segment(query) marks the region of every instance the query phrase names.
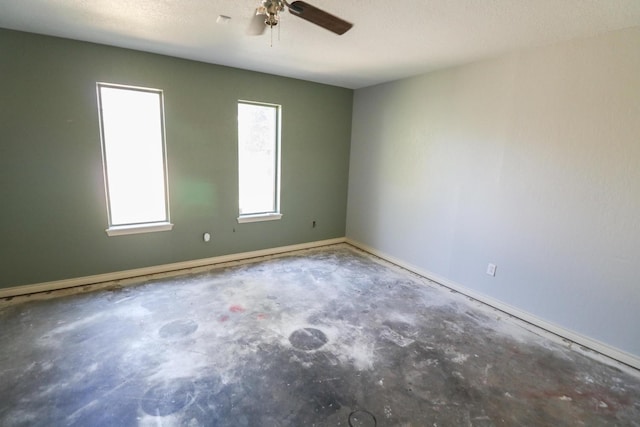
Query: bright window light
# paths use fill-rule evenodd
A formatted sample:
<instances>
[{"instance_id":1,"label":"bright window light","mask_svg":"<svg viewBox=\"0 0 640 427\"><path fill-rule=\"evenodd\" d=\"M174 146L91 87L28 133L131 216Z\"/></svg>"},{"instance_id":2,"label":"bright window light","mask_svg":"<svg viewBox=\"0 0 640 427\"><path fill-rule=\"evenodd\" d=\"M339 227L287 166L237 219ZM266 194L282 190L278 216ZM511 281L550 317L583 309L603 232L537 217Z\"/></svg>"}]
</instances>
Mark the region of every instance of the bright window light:
<instances>
[{"instance_id":1,"label":"bright window light","mask_svg":"<svg viewBox=\"0 0 640 427\"><path fill-rule=\"evenodd\" d=\"M162 92L158 90L117 86L105 84L98 84L98 92L102 135L103 157L107 190L108 208L110 227L164 223L168 222L167 194Z\"/></svg>"},{"instance_id":2,"label":"bright window light","mask_svg":"<svg viewBox=\"0 0 640 427\"><path fill-rule=\"evenodd\" d=\"M240 101L238 105L238 147L239 169L239 208L240 216L279 214L279 161L280 157L279 148L280 106L276 105L252 103Z\"/></svg>"}]
</instances>

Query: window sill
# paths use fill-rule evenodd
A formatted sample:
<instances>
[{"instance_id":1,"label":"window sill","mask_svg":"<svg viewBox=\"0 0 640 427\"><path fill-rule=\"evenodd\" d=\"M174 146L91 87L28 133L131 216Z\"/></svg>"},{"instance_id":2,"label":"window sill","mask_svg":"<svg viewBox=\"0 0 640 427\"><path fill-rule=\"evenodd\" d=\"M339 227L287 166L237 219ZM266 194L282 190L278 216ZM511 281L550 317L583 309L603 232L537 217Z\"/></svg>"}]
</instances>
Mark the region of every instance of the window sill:
<instances>
[{"instance_id":1,"label":"window sill","mask_svg":"<svg viewBox=\"0 0 640 427\"><path fill-rule=\"evenodd\" d=\"M282 214L278 213L269 213L265 214L243 215L237 218L238 223L246 223L266 221L279 220L282 218Z\"/></svg>"},{"instance_id":2,"label":"window sill","mask_svg":"<svg viewBox=\"0 0 640 427\"><path fill-rule=\"evenodd\" d=\"M134 225L114 226L110 227L105 230L108 236L114 236L136 234L156 232L169 231L173 229L173 224L166 222L161 223L139 224Z\"/></svg>"}]
</instances>

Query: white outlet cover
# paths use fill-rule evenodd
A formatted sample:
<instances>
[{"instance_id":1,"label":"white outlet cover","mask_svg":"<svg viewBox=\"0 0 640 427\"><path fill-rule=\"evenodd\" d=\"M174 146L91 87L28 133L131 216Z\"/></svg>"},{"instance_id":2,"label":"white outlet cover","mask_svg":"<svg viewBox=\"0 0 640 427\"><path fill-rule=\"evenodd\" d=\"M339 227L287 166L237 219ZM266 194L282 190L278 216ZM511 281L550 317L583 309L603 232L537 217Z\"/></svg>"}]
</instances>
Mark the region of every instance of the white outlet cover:
<instances>
[{"instance_id":1,"label":"white outlet cover","mask_svg":"<svg viewBox=\"0 0 640 427\"><path fill-rule=\"evenodd\" d=\"M486 273L491 276L495 276L497 267L495 264L489 263L487 269Z\"/></svg>"},{"instance_id":2,"label":"white outlet cover","mask_svg":"<svg viewBox=\"0 0 640 427\"><path fill-rule=\"evenodd\" d=\"M203 239L205 242L209 242L211 237L210 233L204 233L203 238Z\"/></svg>"}]
</instances>

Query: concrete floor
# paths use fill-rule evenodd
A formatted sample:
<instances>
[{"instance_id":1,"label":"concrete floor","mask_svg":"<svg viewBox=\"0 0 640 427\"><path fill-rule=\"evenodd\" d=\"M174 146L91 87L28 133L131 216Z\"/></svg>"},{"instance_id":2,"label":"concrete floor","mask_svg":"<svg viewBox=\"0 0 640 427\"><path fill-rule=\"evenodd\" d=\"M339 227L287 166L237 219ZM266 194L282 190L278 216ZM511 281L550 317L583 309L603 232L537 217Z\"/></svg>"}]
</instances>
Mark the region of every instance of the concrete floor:
<instances>
[{"instance_id":1,"label":"concrete floor","mask_svg":"<svg viewBox=\"0 0 640 427\"><path fill-rule=\"evenodd\" d=\"M342 244L170 279L160 279L135 286L42 299L36 296L16 298L0 303L0 426L513 426L640 425L640 374L596 354L576 348L481 304Z\"/></svg>"}]
</instances>

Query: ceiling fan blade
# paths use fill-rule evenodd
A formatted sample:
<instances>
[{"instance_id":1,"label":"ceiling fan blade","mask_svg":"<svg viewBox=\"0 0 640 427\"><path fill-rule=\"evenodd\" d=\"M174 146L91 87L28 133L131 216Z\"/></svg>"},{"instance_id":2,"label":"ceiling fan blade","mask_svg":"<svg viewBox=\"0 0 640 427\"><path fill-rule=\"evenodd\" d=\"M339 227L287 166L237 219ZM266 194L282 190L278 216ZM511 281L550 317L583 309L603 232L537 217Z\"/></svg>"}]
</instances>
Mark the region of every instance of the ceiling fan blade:
<instances>
[{"instance_id":1,"label":"ceiling fan blade","mask_svg":"<svg viewBox=\"0 0 640 427\"><path fill-rule=\"evenodd\" d=\"M303 1L295 1L287 5L288 6L290 13L322 27L339 35L343 34L352 28L353 24L350 23L313 6Z\"/></svg>"},{"instance_id":2,"label":"ceiling fan blade","mask_svg":"<svg viewBox=\"0 0 640 427\"><path fill-rule=\"evenodd\" d=\"M249 26L247 29L247 34L250 35L257 36L263 34L266 28L265 20L266 16L264 13L261 13L260 9L256 9L254 15L251 19Z\"/></svg>"}]
</instances>

